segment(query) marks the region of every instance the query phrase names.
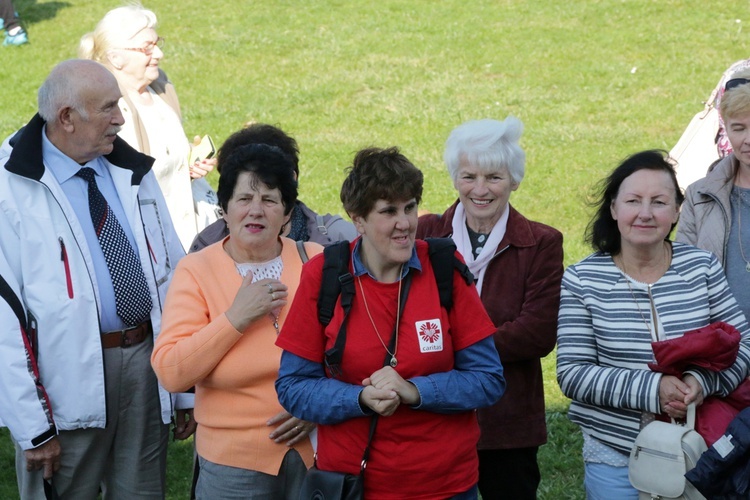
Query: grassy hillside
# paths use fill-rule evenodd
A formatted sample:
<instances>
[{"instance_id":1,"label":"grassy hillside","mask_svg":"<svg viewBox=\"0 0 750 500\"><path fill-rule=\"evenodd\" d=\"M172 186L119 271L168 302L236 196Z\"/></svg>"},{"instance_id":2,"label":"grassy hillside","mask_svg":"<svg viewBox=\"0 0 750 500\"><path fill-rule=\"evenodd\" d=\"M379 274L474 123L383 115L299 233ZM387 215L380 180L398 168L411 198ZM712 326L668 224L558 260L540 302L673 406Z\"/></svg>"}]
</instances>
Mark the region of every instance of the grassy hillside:
<instances>
[{"instance_id":1,"label":"grassy hillside","mask_svg":"<svg viewBox=\"0 0 750 500\"><path fill-rule=\"evenodd\" d=\"M640 149L670 148L728 65L749 55L743 25L747 21L748 2L654 0L478 0L469 3L457 0L382 0L373 3L338 0L173 1L155 0L145 2L160 18L159 34L167 39L162 66L178 87L188 136L210 133L218 144L247 120L276 123L296 137L301 147L301 199L319 211L341 212L337 196L344 169L357 149L369 145L398 145L426 174L423 208L441 212L456 196L441 162L443 142L451 129L467 119L516 115L526 124L522 143L528 155L526 179L510 201L527 216L559 228L565 235L566 265L589 253L581 239L589 214L585 202L592 185L625 156ZM28 121L36 109L35 91L54 63L76 56L77 41L108 9L121 4L113 0L15 0L32 42L29 46L1 48L0 136L4 137ZM554 381L554 358L545 360L551 443L543 449L542 499L580 498L580 434L563 417L568 404ZM170 498L184 498L184 482L188 474L190 446L174 445ZM0 447L0 499L15 496L10 448Z\"/></svg>"}]
</instances>

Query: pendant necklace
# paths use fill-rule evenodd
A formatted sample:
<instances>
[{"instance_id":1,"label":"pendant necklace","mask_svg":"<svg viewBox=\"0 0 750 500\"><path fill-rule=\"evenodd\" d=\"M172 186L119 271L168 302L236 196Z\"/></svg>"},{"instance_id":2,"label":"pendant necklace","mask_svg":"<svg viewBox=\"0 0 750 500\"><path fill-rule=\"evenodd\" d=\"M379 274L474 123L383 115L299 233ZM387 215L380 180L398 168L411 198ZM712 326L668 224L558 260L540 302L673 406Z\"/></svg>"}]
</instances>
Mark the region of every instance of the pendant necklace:
<instances>
[{"instance_id":1,"label":"pendant necklace","mask_svg":"<svg viewBox=\"0 0 750 500\"><path fill-rule=\"evenodd\" d=\"M367 303L363 286L361 282L361 276L357 277L362 296L363 302L370 321L380 342L386 351L390 356L390 366L394 368L396 367L398 363L396 356L398 348L398 326L400 322L400 309L399 305L401 294L401 287L403 279L400 277L403 270L403 263L398 274L400 278L398 283L397 308L396 325L394 334L395 338L394 345L394 350L392 353L388 348L386 344L383 340L375 324Z\"/></svg>"},{"instance_id":2,"label":"pendant necklace","mask_svg":"<svg viewBox=\"0 0 750 500\"><path fill-rule=\"evenodd\" d=\"M750 273L750 262L745 256L742 244L742 238L741 227L742 229L741 215L743 208L743 198L740 192L738 190L737 195L737 199L738 203L737 207L738 219L738 240L741 256L746 265L745 268L746 272Z\"/></svg>"},{"instance_id":3,"label":"pendant necklace","mask_svg":"<svg viewBox=\"0 0 750 500\"><path fill-rule=\"evenodd\" d=\"M626 275L625 279L631 295L639 313L647 329L657 341L659 337L658 329L656 321L654 321L654 326L653 330L646 319L645 315L641 309L633 290L629 279ZM651 284L647 284L648 288L648 293L651 304L652 313L652 317L655 318L655 312L651 298Z\"/></svg>"},{"instance_id":4,"label":"pendant necklace","mask_svg":"<svg viewBox=\"0 0 750 500\"><path fill-rule=\"evenodd\" d=\"M653 329L652 329L643 312L634 293L625 264L624 258L620 255L621 268L625 275L625 280L636 307L647 329L651 333L653 341L658 341L659 337L658 326L658 322L656 321L657 315L651 294L651 290L652 284L647 283L649 299L653 321ZM669 253L666 255L667 271L671 265L671 253L666 242L664 244L665 251Z\"/></svg>"}]
</instances>

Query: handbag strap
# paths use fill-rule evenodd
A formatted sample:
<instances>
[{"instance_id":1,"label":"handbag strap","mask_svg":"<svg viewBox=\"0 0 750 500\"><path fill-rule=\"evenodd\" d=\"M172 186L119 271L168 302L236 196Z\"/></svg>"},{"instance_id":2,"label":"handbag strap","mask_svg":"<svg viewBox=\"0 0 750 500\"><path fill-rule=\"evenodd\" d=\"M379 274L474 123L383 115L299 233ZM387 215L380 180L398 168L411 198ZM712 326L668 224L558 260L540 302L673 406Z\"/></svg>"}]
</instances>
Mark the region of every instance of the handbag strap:
<instances>
[{"instance_id":1,"label":"handbag strap","mask_svg":"<svg viewBox=\"0 0 750 500\"><path fill-rule=\"evenodd\" d=\"M363 474L369 459L370 447L375 431L380 414L375 413L371 419L368 441L364 451L360 467L360 474ZM401 317L409 291L411 284L412 274L410 270L403 279L401 294L399 298L399 312L397 318ZM392 358L391 352L395 351L397 339L397 331L399 326L397 322L394 326L393 333L389 342L389 349L387 350L383 366L389 366Z\"/></svg>"}]
</instances>

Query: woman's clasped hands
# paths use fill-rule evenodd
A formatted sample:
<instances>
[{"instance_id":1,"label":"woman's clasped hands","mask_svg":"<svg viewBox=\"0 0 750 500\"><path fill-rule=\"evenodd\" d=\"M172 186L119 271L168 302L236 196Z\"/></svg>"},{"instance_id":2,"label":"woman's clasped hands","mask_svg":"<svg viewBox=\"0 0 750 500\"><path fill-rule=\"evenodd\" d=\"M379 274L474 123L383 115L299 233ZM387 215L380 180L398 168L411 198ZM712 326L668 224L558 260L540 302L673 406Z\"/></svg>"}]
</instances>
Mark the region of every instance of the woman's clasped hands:
<instances>
[{"instance_id":1,"label":"woman's clasped hands","mask_svg":"<svg viewBox=\"0 0 750 500\"><path fill-rule=\"evenodd\" d=\"M378 414L384 416L391 416L397 409L400 404L418 405L421 400L419 392L414 384L402 378L395 369L390 366L384 366L362 381L364 388L360 394L360 402Z\"/></svg>"},{"instance_id":2,"label":"woman's clasped hands","mask_svg":"<svg viewBox=\"0 0 750 500\"><path fill-rule=\"evenodd\" d=\"M660 381L659 392L660 403L662 412L673 419L685 419L687 412L687 406L694 402L698 407L703 401L703 389L699 382L693 375L687 374L682 380L674 376L668 375L664 375Z\"/></svg>"}]
</instances>

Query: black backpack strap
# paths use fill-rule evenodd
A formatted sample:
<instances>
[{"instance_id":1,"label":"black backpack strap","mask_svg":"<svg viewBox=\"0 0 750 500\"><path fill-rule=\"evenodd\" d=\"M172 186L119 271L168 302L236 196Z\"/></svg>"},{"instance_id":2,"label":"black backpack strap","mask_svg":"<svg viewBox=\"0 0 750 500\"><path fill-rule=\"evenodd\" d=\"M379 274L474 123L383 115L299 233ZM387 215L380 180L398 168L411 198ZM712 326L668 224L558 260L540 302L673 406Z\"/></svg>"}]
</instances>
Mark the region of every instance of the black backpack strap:
<instances>
[{"instance_id":1,"label":"black backpack strap","mask_svg":"<svg viewBox=\"0 0 750 500\"><path fill-rule=\"evenodd\" d=\"M318 301L318 316L321 324L328 325L332 318L338 297L341 296L341 305L344 313L344 317L337 336L334 346L325 352L325 364L333 378L340 374L340 366L346 340L346 330L348 315L351 308L355 292L354 285L354 278L349 270L350 248L348 241L343 240L326 247L324 251L324 260L321 285Z\"/></svg>"},{"instance_id":2,"label":"black backpack strap","mask_svg":"<svg viewBox=\"0 0 750 500\"><path fill-rule=\"evenodd\" d=\"M320 323L327 327L332 318L337 300L341 292L341 284L340 277L347 274L351 275L349 271L349 264L350 254L348 241L339 241L324 248L324 260L321 285L318 300L318 316Z\"/></svg>"},{"instance_id":3,"label":"black backpack strap","mask_svg":"<svg viewBox=\"0 0 750 500\"><path fill-rule=\"evenodd\" d=\"M429 255L438 288L441 306L450 311L452 306L453 282L453 275L454 269L458 271L467 285L473 283L474 279L473 275L466 264L460 260L455 256L456 248L454 241L450 238L427 238L424 240L428 243Z\"/></svg>"},{"instance_id":4,"label":"black backpack strap","mask_svg":"<svg viewBox=\"0 0 750 500\"><path fill-rule=\"evenodd\" d=\"M5 300L14 312L18 319L19 323L24 330L28 329L27 319L21 301L4 278L0 275L0 297Z\"/></svg>"}]
</instances>

